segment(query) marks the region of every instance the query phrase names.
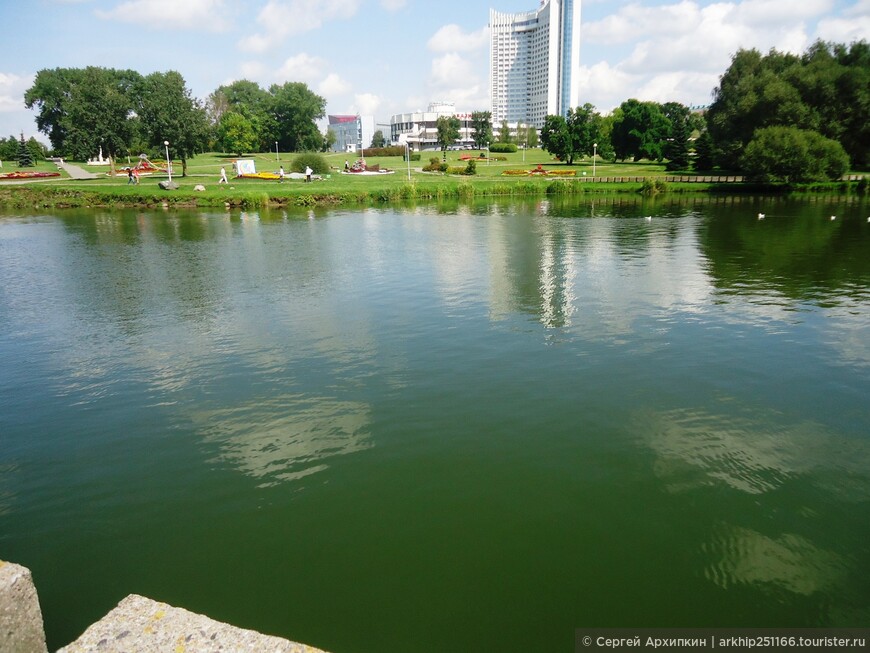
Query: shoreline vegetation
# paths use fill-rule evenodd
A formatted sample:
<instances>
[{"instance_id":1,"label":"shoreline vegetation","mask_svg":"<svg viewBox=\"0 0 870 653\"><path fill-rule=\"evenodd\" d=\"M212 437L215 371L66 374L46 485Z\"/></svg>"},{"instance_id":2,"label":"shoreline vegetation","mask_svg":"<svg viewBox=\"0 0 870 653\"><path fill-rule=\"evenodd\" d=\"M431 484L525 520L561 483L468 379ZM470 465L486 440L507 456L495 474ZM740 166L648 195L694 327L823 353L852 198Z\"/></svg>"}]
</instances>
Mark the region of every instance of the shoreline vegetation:
<instances>
[{"instance_id":1,"label":"shoreline vegetation","mask_svg":"<svg viewBox=\"0 0 870 653\"><path fill-rule=\"evenodd\" d=\"M667 172L663 164L647 161L619 163L585 160L570 166L555 160L545 152L537 149L477 162L475 176L423 172L418 161L409 163L400 157L366 157L367 161L395 171L392 175L360 176L340 173L348 154L342 153L325 155L332 172L311 183L290 179L280 183L272 180L231 178L229 184L217 184L221 167L230 168L233 157L211 153L200 155L188 163L188 176L172 176L180 188L166 192L157 185L168 177L165 173L142 177L138 185L128 184L127 174L111 177L105 167L75 164L99 176L95 179L72 179L67 175L49 180L8 182L0 185L0 206L16 209L111 208L207 208L240 209L324 206L368 206L400 201L466 200L490 197L538 197L580 195L592 197L631 194L655 195L694 194L815 193L845 195L867 193L870 175L852 171L847 181L794 185L745 182L665 181L675 177L681 179L727 176L727 171L700 174ZM254 155L258 171L269 171L287 165L293 154ZM449 151L447 163L464 164L458 157L469 153ZM40 162L36 169L57 170L54 162ZM441 156L441 152L424 152L422 157ZM552 174L518 174L524 171L539 173L542 169ZM205 190L194 190L197 185L205 186Z\"/></svg>"}]
</instances>

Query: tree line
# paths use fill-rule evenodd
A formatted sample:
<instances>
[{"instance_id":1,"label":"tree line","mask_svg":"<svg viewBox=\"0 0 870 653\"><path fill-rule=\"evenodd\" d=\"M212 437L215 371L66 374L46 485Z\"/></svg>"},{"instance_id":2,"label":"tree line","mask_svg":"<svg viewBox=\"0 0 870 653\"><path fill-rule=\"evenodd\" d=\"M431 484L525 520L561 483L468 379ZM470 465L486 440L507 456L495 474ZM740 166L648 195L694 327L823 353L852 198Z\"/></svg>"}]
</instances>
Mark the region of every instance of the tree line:
<instances>
[{"instance_id":1,"label":"tree line","mask_svg":"<svg viewBox=\"0 0 870 653\"><path fill-rule=\"evenodd\" d=\"M694 112L678 102L645 102L629 98L609 115L603 117L591 103L569 110L567 116L547 115L540 131L541 147L566 163L595 154L612 161L649 159L665 163L671 171L733 171L761 181L798 182L839 179L850 167L862 169L870 165L870 47L865 40L847 45L817 42L801 56L780 53L772 49L766 56L755 50L738 50L713 93L713 102L705 112ZM472 113L473 139L481 149L494 142L490 112ZM510 142L510 130L503 122L498 140Z\"/></svg>"},{"instance_id":2,"label":"tree line","mask_svg":"<svg viewBox=\"0 0 870 653\"><path fill-rule=\"evenodd\" d=\"M215 148L228 152L267 151L276 142L285 151L321 150L324 140L314 121L324 116L325 100L309 90L305 84L290 82L264 90L253 82L243 80L217 88L204 103L193 96L181 74L175 71L157 72L144 76L133 70L88 67L44 69L38 72L32 85L25 93L25 106L36 110L37 128L48 135L54 154L76 160L88 160L100 150L114 159L148 152L160 156L169 142L170 155L182 161L182 175L186 174L187 161L199 152Z\"/></svg>"}]
</instances>

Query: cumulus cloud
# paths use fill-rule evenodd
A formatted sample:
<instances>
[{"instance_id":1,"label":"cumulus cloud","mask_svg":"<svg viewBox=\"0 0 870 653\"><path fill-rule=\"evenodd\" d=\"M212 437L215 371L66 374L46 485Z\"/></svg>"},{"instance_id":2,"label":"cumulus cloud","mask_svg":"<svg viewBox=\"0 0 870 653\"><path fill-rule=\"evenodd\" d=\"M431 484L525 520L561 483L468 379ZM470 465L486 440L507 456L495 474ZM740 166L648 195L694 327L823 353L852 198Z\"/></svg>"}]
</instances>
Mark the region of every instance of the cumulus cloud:
<instances>
[{"instance_id":1,"label":"cumulus cloud","mask_svg":"<svg viewBox=\"0 0 870 653\"><path fill-rule=\"evenodd\" d=\"M309 82L313 82L321 79L327 64L324 59L304 53L300 53L286 59L282 65L275 73L276 77L283 80Z\"/></svg>"},{"instance_id":2,"label":"cumulus cloud","mask_svg":"<svg viewBox=\"0 0 870 653\"><path fill-rule=\"evenodd\" d=\"M363 115L374 115L382 104L382 99L378 96L371 93L363 93L354 95L353 112Z\"/></svg>"},{"instance_id":3,"label":"cumulus cloud","mask_svg":"<svg viewBox=\"0 0 870 653\"><path fill-rule=\"evenodd\" d=\"M348 93L352 86L345 80L335 73L330 73L320 82L317 88L317 92L322 96L327 97L342 95Z\"/></svg>"},{"instance_id":4,"label":"cumulus cloud","mask_svg":"<svg viewBox=\"0 0 870 653\"><path fill-rule=\"evenodd\" d=\"M0 112L25 111L23 97L25 92L32 84L34 79L34 75L24 76L0 72Z\"/></svg>"},{"instance_id":5,"label":"cumulus cloud","mask_svg":"<svg viewBox=\"0 0 870 653\"><path fill-rule=\"evenodd\" d=\"M844 17L828 17L821 20L818 27L818 37L824 40L845 43L850 43L861 40L870 40L870 0L860 0L843 12Z\"/></svg>"},{"instance_id":6,"label":"cumulus cloud","mask_svg":"<svg viewBox=\"0 0 870 653\"><path fill-rule=\"evenodd\" d=\"M263 30L239 40L238 46L242 51L263 52L283 42L287 37L320 28L325 22L338 19L349 19L357 13L362 0L319 0L315 3L308 0L269 0L257 15L257 22Z\"/></svg>"},{"instance_id":7,"label":"cumulus cloud","mask_svg":"<svg viewBox=\"0 0 870 653\"><path fill-rule=\"evenodd\" d=\"M455 24L449 24L440 28L429 40L427 44L428 49L435 52L453 52L474 51L489 46L489 31L487 27L471 32L464 32L461 27Z\"/></svg>"},{"instance_id":8,"label":"cumulus cloud","mask_svg":"<svg viewBox=\"0 0 870 653\"><path fill-rule=\"evenodd\" d=\"M405 7L407 3L407 0L381 0L380 4L382 8L388 11L392 12L397 11Z\"/></svg>"},{"instance_id":9,"label":"cumulus cloud","mask_svg":"<svg viewBox=\"0 0 870 653\"><path fill-rule=\"evenodd\" d=\"M168 29L186 29L216 31L226 30L229 26L225 16L227 12L227 0L186 0L182 3L175 0L127 0L108 10L97 10L96 15L103 19L142 25L153 28Z\"/></svg>"}]
</instances>

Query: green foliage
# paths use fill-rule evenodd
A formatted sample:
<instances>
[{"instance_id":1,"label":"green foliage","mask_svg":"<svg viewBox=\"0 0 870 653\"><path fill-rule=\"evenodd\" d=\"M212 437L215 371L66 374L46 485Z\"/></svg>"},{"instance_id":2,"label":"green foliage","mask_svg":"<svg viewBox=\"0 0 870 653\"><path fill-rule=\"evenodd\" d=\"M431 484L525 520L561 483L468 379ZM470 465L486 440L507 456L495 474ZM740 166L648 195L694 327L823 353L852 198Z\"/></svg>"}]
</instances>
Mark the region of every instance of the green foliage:
<instances>
[{"instance_id":1,"label":"green foliage","mask_svg":"<svg viewBox=\"0 0 870 653\"><path fill-rule=\"evenodd\" d=\"M271 98L269 105L269 117L275 137L269 140L277 140L281 149L285 151L319 151L323 139L315 121L324 117L326 102L324 98L310 91L306 84L299 82L287 82L282 85L272 85L269 90Z\"/></svg>"},{"instance_id":2,"label":"green foliage","mask_svg":"<svg viewBox=\"0 0 870 653\"><path fill-rule=\"evenodd\" d=\"M709 171L713 169L715 163L716 157L715 145L709 131L704 130L697 139L695 143L695 148L696 156L694 162L695 171Z\"/></svg>"},{"instance_id":3,"label":"green foliage","mask_svg":"<svg viewBox=\"0 0 870 653\"><path fill-rule=\"evenodd\" d=\"M849 162L848 156L840 144L813 131L803 130L794 127L772 126L757 130L740 160L740 165L748 177L754 181L771 182L800 183L837 180L848 170Z\"/></svg>"},{"instance_id":4,"label":"green foliage","mask_svg":"<svg viewBox=\"0 0 870 653\"><path fill-rule=\"evenodd\" d=\"M477 164L474 159L470 159L467 161L465 174L470 176L472 175L476 175L477 169Z\"/></svg>"},{"instance_id":5,"label":"green foliage","mask_svg":"<svg viewBox=\"0 0 870 653\"><path fill-rule=\"evenodd\" d=\"M667 191L668 185L664 180L656 178L645 178L642 184L641 190L640 192L645 195L653 195Z\"/></svg>"},{"instance_id":6,"label":"green foliage","mask_svg":"<svg viewBox=\"0 0 870 653\"><path fill-rule=\"evenodd\" d=\"M310 167L315 174L329 174L330 170L329 164L324 156L318 153L310 152L297 155L290 164L290 171L304 173L306 166Z\"/></svg>"},{"instance_id":7,"label":"green foliage","mask_svg":"<svg viewBox=\"0 0 870 653\"><path fill-rule=\"evenodd\" d=\"M383 134L382 130L376 130L373 135L372 141L370 147L373 148L384 148L386 145L386 140Z\"/></svg>"},{"instance_id":8,"label":"green foliage","mask_svg":"<svg viewBox=\"0 0 870 653\"><path fill-rule=\"evenodd\" d=\"M135 71L88 67L83 69L58 68L51 70L45 69L38 72L33 84L25 93L25 107L37 109L37 126L41 132L48 134L53 148L68 159L85 160L96 154L101 146L107 155L114 157L127 152L137 127L137 120L134 116L137 96L135 89L143 77Z\"/></svg>"},{"instance_id":9,"label":"green foliage","mask_svg":"<svg viewBox=\"0 0 870 653\"><path fill-rule=\"evenodd\" d=\"M641 102L635 99L629 99L621 104L614 119L611 137L611 142L617 160L625 160L631 156L635 162L645 158L651 160L661 161L664 156L664 147L670 132L671 123L657 102Z\"/></svg>"},{"instance_id":10,"label":"green foliage","mask_svg":"<svg viewBox=\"0 0 870 653\"><path fill-rule=\"evenodd\" d=\"M585 155L592 155L595 150L595 144L601 142L603 120L593 105L587 103L580 107L569 110L567 117L552 115L546 116L544 125L541 131L541 143L544 149L569 165L573 164L575 157Z\"/></svg>"},{"instance_id":11,"label":"green foliage","mask_svg":"<svg viewBox=\"0 0 870 653\"><path fill-rule=\"evenodd\" d=\"M327 152L331 150L337 140L337 136L335 132L332 128L327 128L327 130L323 140L322 152Z\"/></svg>"},{"instance_id":12,"label":"green foliage","mask_svg":"<svg viewBox=\"0 0 870 653\"><path fill-rule=\"evenodd\" d=\"M499 153L516 153L518 150L517 145L513 143L495 142L489 146L490 152Z\"/></svg>"},{"instance_id":13,"label":"green foliage","mask_svg":"<svg viewBox=\"0 0 870 653\"><path fill-rule=\"evenodd\" d=\"M403 146L384 146L386 147L374 148L365 148L365 156L377 157L400 156L404 159L406 148Z\"/></svg>"},{"instance_id":14,"label":"green foliage","mask_svg":"<svg viewBox=\"0 0 870 653\"><path fill-rule=\"evenodd\" d=\"M675 114L672 120L672 124L671 135L665 146L665 155L669 160L665 168L670 171L683 170L688 170L689 166L689 136L688 115L683 115Z\"/></svg>"},{"instance_id":15,"label":"green foliage","mask_svg":"<svg viewBox=\"0 0 870 653\"><path fill-rule=\"evenodd\" d=\"M454 116L439 116L436 122L437 133L436 138L437 143L446 156L446 150L448 146L454 143L460 137L460 121Z\"/></svg>"},{"instance_id":16,"label":"green foliage","mask_svg":"<svg viewBox=\"0 0 870 653\"><path fill-rule=\"evenodd\" d=\"M246 152L252 152L257 146L257 136L255 127L248 118L234 111L228 111L223 114L215 130L217 146L223 151L241 156Z\"/></svg>"},{"instance_id":17,"label":"green foliage","mask_svg":"<svg viewBox=\"0 0 870 653\"><path fill-rule=\"evenodd\" d=\"M149 145L158 147L169 140L170 156L178 156L182 163L182 175L186 176L188 159L193 158L197 150L202 150L207 143L209 130L205 110L187 87L184 79L178 72L170 71L165 73L155 72L143 78L138 89L139 101L136 108L141 134Z\"/></svg>"},{"instance_id":18,"label":"green foliage","mask_svg":"<svg viewBox=\"0 0 870 653\"><path fill-rule=\"evenodd\" d=\"M483 150L493 142L493 131L491 119L492 115L490 111L474 111L472 114L472 139L478 149Z\"/></svg>"},{"instance_id":19,"label":"green foliage","mask_svg":"<svg viewBox=\"0 0 870 653\"><path fill-rule=\"evenodd\" d=\"M752 140L757 129L779 125L817 132L840 143L858 168L870 164L870 47L865 40L847 46L817 42L801 57L772 51L764 56L755 50L738 50L714 93L714 101L707 114L708 125L714 141L721 152L721 163L728 167L737 167L747 144Z\"/></svg>"},{"instance_id":20,"label":"green foliage","mask_svg":"<svg viewBox=\"0 0 870 653\"><path fill-rule=\"evenodd\" d=\"M513 143L510 130L507 120L502 120L500 128L497 143L508 144Z\"/></svg>"},{"instance_id":21,"label":"green foliage","mask_svg":"<svg viewBox=\"0 0 870 653\"><path fill-rule=\"evenodd\" d=\"M431 157L429 163L421 169L425 172L447 172L449 166L444 162L443 162L437 157Z\"/></svg>"},{"instance_id":22,"label":"green foliage","mask_svg":"<svg viewBox=\"0 0 870 653\"><path fill-rule=\"evenodd\" d=\"M18 150L18 167L33 167L35 164L30 149L29 149L22 133L20 138Z\"/></svg>"}]
</instances>

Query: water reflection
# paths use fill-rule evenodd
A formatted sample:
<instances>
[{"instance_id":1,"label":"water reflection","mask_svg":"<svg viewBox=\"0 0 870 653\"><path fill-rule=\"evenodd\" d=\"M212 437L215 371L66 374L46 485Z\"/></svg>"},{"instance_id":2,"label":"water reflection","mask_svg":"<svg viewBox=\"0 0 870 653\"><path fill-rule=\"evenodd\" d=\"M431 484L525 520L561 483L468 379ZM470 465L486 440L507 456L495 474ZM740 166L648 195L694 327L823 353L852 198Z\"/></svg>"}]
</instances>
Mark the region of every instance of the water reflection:
<instances>
[{"instance_id":1,"label":"water reflection","mask_svg":"<svg viewBox=\"0 0 870 653\"><path fill-rule=\"evenodd\" d=\"M297 480L326 469L335 457L361 451L370 447L368 427L371 419L369 406L360 402L337 400L333 398L296 395L283 395L196 413L193 418L198 430L208 442L216 444L220 450L220 458L241 471L259 480L261 487Z\"/></svg>"},{"instance_id":2,"label":"water reflection","mask_svg":"<svg viewBox=\"0 0 870 653\"><path fill-rule=\"evenodd\" d=\"M801 478L826 491L837 495L838 501L859 502L870 499L870 441L830 432L826 427L809 421L789 423L773 411L737 412L732 408L719 414L697 409L677 409L646 414L638 417L649 446L656 455L653 471L674 492L683 492L722 482L734 490L754 495L772 492L791 480Z\"/></svg>"}]
</instances>

